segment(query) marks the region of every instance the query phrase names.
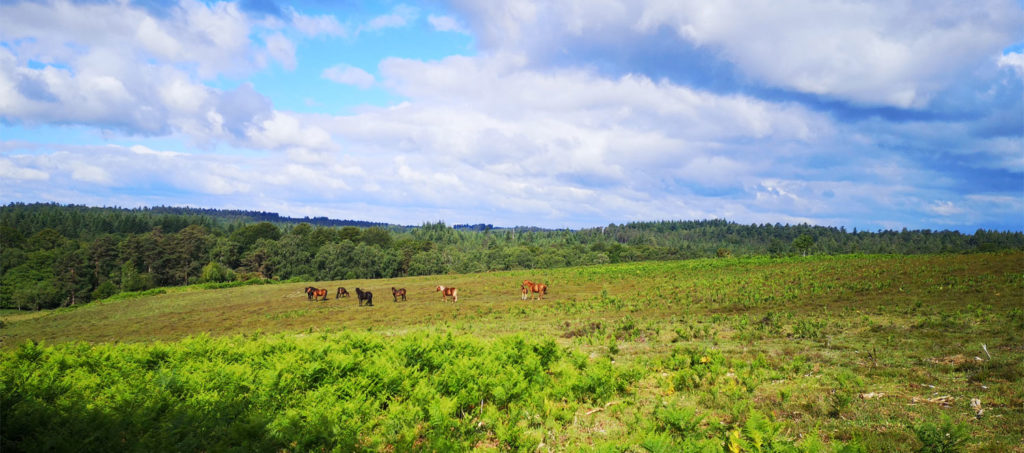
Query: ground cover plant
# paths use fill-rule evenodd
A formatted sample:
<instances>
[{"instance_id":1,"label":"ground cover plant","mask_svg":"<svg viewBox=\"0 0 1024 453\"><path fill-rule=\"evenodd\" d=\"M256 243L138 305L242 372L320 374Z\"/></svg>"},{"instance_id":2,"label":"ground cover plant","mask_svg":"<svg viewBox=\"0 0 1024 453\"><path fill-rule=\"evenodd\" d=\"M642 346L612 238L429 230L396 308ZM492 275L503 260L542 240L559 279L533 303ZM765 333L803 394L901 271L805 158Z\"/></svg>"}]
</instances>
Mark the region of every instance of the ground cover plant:
<instances>
[{"instance_id":1,"label":"ground cover plant","mask_svg":"<svg viewBox=\"0 0 1024 453\"><path fill-rule=\"evenodd\" d=\"M384 279L286 283L219 288L180 287L48 312L0 312L0 434L3 450L91 450L398 451L478 450L526 451L1015 451L1024 439L1024 307L1024 253L955 255L735 258L629 263L553 269ZM391 286L408 288L408 302L383 299L372 307L358 307L354 298L333 299L335 286L362 287L383 295ZM550 285L545 300L520 301L519 285L525 278ZM460 288L460 302L445 304L432 289L439 283ZM310 285L331 289L331 300L311 303L302 289Z\"/></svg>"}]
</instances>

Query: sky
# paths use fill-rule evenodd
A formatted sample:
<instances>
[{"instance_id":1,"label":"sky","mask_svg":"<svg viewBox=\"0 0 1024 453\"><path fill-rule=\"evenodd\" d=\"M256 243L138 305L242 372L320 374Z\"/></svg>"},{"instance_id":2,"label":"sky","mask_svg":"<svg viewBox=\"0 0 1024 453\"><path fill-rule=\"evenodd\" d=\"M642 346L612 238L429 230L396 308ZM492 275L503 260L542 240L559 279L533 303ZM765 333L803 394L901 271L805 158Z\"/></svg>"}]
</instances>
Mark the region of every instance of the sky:
<instances>
[{"instance_id":1,"label":"sky","mask_svg":"<svg viewBox=\"0 0 1024 453\"><path fill-rule=\"evenodd\" d=\"M295 217L321 216L412 225L433 222L580 228L635 221L721 219L743 223L805 223L859 229L1024 230L1024 3L1012 0L715 0L466 0L411 2L241 0L225 2L139 0L37 1L0 0L0 202L45 202L118 207L176 206L267 211Z\"/></svg>"}]
</instances>

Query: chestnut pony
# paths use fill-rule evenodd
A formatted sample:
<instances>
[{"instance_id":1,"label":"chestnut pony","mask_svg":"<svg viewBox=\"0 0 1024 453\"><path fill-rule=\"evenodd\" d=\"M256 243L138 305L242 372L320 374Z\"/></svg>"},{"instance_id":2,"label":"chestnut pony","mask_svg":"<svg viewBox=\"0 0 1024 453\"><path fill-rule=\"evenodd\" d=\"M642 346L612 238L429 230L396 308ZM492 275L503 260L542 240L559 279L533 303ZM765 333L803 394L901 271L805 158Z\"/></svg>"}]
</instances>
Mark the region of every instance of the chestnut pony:
<instances>
[{"instance_id":1,"label":"chestnut pony","mask_svg":"<svg viewBox=\"0 0 1024 453\"><path fill-rule=\"evenodd\" d=\"M396 302L398 301L398 296L401 296L402 301L406 301L406 289L404 288L397 289L394 287L391 288L395 303Z\"/></svg>"},{"instance_id":2,"label":"chestnut pony","mask_svg":"<svg viewBox=\"0 0 1024 453\"><path fill-rule=\"evenodd\" d=\"M320 300L326 301L327 299L328 291L325 289L320 289L312 287L307 287L306 290L308 298L310 298L315 301Z\"/></svg>"},{"instance_id":3,"label":"chestnut pony","mask_svg":"<svg viewBox=\"0 0 1024 453\"><path fill-rule=\"evenodd\" d=\"M523 291L523 299L525 300L527 295L526 291L529 290L536 294L539 294L539 298L543 300L543 296L547 294L547 285L543 283L534 283L528 280L524 280L522 285Z\"/></svg>"},{"instance_id":4,"label":"chestnut pony","mask_svg":"<svg viewBox=\"0 0 1024 453\"><path fill-rule=\"evenodd\" d=\"M449 296L453 297L453 302L458 302L457 288L451 287L447 287L442 285L438 285L434 291L441 291L443 301L447 303L447 297Z\"/></svg>"}]
</instances>

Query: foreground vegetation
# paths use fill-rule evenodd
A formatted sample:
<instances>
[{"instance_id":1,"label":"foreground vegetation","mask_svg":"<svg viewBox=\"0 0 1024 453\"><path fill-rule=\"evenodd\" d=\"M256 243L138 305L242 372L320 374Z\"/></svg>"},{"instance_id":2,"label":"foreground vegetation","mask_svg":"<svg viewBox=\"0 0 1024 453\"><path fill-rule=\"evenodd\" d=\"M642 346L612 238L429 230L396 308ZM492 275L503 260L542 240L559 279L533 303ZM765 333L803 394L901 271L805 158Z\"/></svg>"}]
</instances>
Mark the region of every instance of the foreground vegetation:
<instances>
[{"instance_id":1,"label":"foreground vegetation","mask_svg":"<svg viewBox=\"0 0 1024 453\"><path fill-rule=\"evenodd\" d=\"M970 236L953 231L910 231L848 232L842 228L801 225L741 225L723 220L647 222L570 231L529 228L492 228L488 225L449 227L441 223L410 227L321 219L287 219L268 213L177 208L123 209L41 204L12 204L0 207L0 308L35 310L82 304L123 292L143 291L159 287L265 279L299 281L382 278L453 273L462 273L708 257L868 253L969 253L1024 249L1024 233L979 230Z\"/></svg>"},{"instance_id":2,"label":"foreground vegetation","mask_svg":"<svg viewBox=\"0 0 1024 453\"><path fill-rule=\"evenodd\" d=\"M0 332L0 446L4 450L74 450L411 451L463 450L746 451L1014 451L1024 438L1024 307L1024 253L956 255L751 258L629 263L554 269L392 279L315 282L332 290L328 302L308 302L301 282L213 289L177 287L38 314L6 312ZM335 286L370 288L375 294L375 307L358 307L354 300L332 298ZM525 278L548 283L552 292L542 301L520 301L517 284ZM443 304L432 287L440 282L460 287L459 304ZM387 290L392 286L407 287L410 301L393 303Z\"/></svg>"}]
</instances>

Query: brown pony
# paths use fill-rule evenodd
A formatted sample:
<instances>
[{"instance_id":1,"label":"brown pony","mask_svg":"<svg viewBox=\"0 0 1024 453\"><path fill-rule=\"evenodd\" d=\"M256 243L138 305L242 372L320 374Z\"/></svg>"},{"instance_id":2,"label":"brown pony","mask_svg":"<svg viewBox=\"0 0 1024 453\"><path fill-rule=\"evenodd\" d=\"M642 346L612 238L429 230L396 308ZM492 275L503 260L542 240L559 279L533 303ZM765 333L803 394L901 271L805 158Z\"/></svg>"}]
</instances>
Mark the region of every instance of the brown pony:
<instances>
[{"instance_id":1,"label":"brown pony","mask_svg":"<svg viewBox=\"0 0 1024 453\"><path fill-rule=\"evenodd\" d=\"M359 304L359 306L363 306L365 301L367 306L373 306L372 299L372 292L368 291L363 291L358 287L355 289Z\"/></svg>"},{"instance_id":2,"label":"brown pony","mask_svg":"<svg viewBox=\"0 0 1024 453\"><path fill-rule=\"evenodd\" d=\"M320 300L321 296L323 301L327 300L328 291L325 289L320 289L312 287L307 287L307 296L315 301Z\"/></svg>"},{"instance_id":3,"label":"brown pony","mask_svg":"<svg viewBox=\"0 0 1024 453\"><path fill-rule=\"evenodd\" d=\"M402 301L406 301L406 289L404 288L397 289L393 286L391 289L394 298L394 302L398 302L398 296L401 296Z\"/></svg>"},{"instance_id":4,"label":"brown pony","mask_svg":"<svg viewBox=\"0 0 1024 453\"><path fill-rule=\"evenodd\" d=\"M524 280L522 285L523 291L524 301L527 295L526 291L529 290L534 293L539 294L539 298L543 300L543 296L547 294L547 285L543 283L534 283L528 280Z\"/></svg>"},{"instance_id":5,"label":"brown pony","mask_svg":"<svg viewBox=\"0 0 1024 453\"><path fill-rule=\"evenodd\" d=\"M347 297L350 295L348 291L343 287L337 287L336 299L338 299L342 297Z\"/></svg>"},{"instance_id":6,"label":"brown pony","mask_svg":"<svg viewBox=\"0 0 1024 453\"><path fill-rule=\"evenodd\" d=\"M529 293L529 289L527 289L525 285L521 285L521 300L527 300Z\"/></svg>"},{"instance_id":7,"label":"brown pony","mask_svg":"<svg viewBox=\"0 0 1024 453\"><path fill-rule=\"evenodd\" d=\"M307 295L307 300L312 300L312 292L317 288L310 286L304 288L304 291Z\"/></svg>"},{"instance_id":8,"label":"brown pony","mask_svg":"<svg viewBox=\"0 0 1024 453\"><path fill-rule=\"evenodd\" d=\"M449 296L453 297L453 302L458 302L457 288L452 287L448 287L441 285L436 287L435 291L441 291L443 301L447 303L447 297Z\"/></svg>"}]
</instances>

